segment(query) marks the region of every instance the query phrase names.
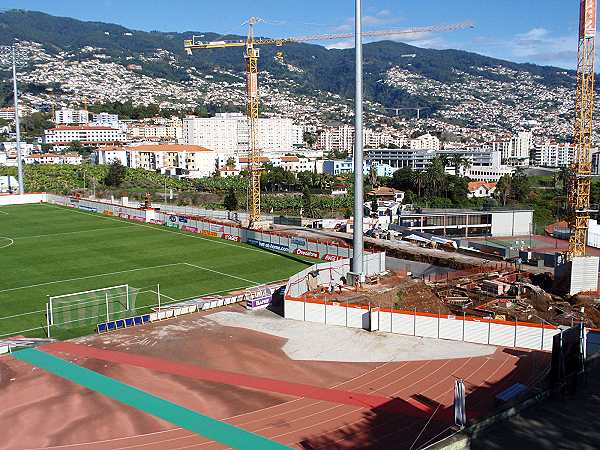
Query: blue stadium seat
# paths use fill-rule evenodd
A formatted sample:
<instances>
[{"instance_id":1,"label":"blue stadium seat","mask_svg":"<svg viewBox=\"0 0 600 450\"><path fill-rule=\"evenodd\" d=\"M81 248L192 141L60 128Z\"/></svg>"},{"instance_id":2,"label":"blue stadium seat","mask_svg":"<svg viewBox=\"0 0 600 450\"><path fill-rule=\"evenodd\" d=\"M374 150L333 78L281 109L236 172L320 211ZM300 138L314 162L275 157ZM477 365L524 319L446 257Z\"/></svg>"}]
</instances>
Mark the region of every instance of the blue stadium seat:
<instances>
[{"instance_id":1,"label":"blue stadium seat","mask_svg":"<svg viewBox=\"0 0 600 450\"><path fill-rule=\"evenodd\" d=\"M105 325L107 325L108 331L112 331L116 329L116 326L114 321L110 322L109 322Z\"/></svg>"},{"instance_id":2,"label":"blue stadium seat","mask_svg":"<svg viewBox=\"0 0 600 450\"><path fill-rule=\"evenodd\" d=\"M116 327L117 329L124 328L125 326L125 321L121 319L117 320L116 321Z\"/></svg>"},{"instance_id":3,"label":"blue stadium seat","mask_svg":"<svg viewBox=\"0 0 600 450\"><path fill-rule=\"evenodd\" d=\"M142 318L141 316L137 316L133 318L134 320L134 324L137 325L142 325L143 321L142 322Z\"/></svg>"},{"instance_id":4,"label":"blue stadium seat","mask_svg":"<svg viewBox=\"0 0 600 450\"><path fill-rule=\"evenodd\" d=\"M132 318L126 318L125 321L125 326L128 327L134 326L134 319Z\"/></svg>"},{"instance_id":5,"label":"blue stadium seat","mask_svg":"<svg viewBox=\"0 0 600 450\"><path fill-rule=\"evenodd\" d=\"M149 323L150 321L150 316L148 313L147 315L143 315L142 317L143 323Z\"/></svg>"},{"instance_id":6,"label":"blue stadium seat","mask_svg":"<svg viewBox=\"0 0 600 450\"><path fill-rule=\"evenodd\" d=\"M106 323L102 323L97 325L97 332L99 333L103 333L107 332L107 325Z\"/></svg>"}]
</instances>

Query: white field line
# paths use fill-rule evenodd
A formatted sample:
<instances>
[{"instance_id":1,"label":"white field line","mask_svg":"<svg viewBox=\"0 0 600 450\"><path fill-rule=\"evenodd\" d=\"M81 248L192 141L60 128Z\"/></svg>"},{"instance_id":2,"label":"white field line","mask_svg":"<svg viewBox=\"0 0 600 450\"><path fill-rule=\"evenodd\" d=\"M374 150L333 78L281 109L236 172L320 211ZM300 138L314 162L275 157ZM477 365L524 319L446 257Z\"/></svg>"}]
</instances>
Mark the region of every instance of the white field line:
<instances>
[{"instance_id":1,"label":"white field line","mask_svg":"<svg viewBox=\"0 0 600 450\"><path fill-rule=\"evenodd\" d=\"M0 290L0 293L8 292L36 287L48 285L57 284L65 282L75 281L100 277L120 274L139 271L147 270L159 268L177 266L185 263L172 263L174 264L169 264L154 266L138 268L126 270L112 272L93 275L74 278L54 281L12 288Z\"/></svg>"},{"instance_id":2,"label":"white field line","mask_svg":"<svg viewBox=\"0 0 600 450\"><path fill-rule=\"evenodd\" d=\"M156 225L146 225L141 223L133 222L131 225L147 228L151 230L164 232L186 237L210 242L214 244L233 247L243 250L261 253L266 256L270 255L275 256L280 256L260 249L253 248L245 245L238 245L222 241L215 240L179 231L172 231L166 228L160 228ZM112 217L100 215L101 214L88 213L70 208L66 208L53 204L47 203L44 204L66 212L72 212L103 219L115 221L123 223L125 219L119 219Z\"/></svg>"},{"instance_id":3,"label":"white field line","mask_svg":"<svg viewBox=\"0 0 600 450\"><path fill-rule=\"evenodd\" d=\"M1 208L0 210L0 214L9 215L9 213L8 213L4 211L3 212Z\"/></svg>"},{"instance_id":4,"label":"white field line","mask_svg":"<svg viewBox=\"0 0 600 450\"><path fill-rule=\"evenodd\" d=\"M247 282L253 284L257 286L261 284L257 282L247 279L233 275L222 272L193 264L189 263L183 263L183 264L203 270L221 275L232 278Z\"/></svg>"},{"instance_id":5,"label":"white field line","mask_svg":"<svg viewBox=\"0 0 600 450\"><path fill-rule=\"evenodd\" d=\"M0 244L0 249L3 249L9 247L14 244L14 239L8 237L2 236L0 236L0 241L6 240L9 242L1 245Z\"/></svg>"},{"instance_id":6,"label":"white field line","mask_svg":"<svg viewBox=\"0 0 600 450\"><path fill-rule=\"evenodd\" d=\"M132 228L133 227L130 225L119 227L107 227L85 230L73 231L67 232L63 232L47 234L33 235L20 236L12 238L15 240L29 239L49 237L65 235L77 234L84 233L95 232L107 230L112 230L128 228Z\"/></svg>"}]
</instances>

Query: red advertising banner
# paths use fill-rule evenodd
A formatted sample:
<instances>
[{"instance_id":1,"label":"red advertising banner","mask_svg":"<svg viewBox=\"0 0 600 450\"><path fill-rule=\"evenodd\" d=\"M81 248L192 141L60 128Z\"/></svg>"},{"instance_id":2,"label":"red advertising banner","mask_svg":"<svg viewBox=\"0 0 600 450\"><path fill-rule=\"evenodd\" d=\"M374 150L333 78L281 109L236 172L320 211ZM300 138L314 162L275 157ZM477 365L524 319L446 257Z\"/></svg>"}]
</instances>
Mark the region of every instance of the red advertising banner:
<instances>
[{"instance_id":1,"label":"red advertising banner","mask_svg":"<svg viewBox=\"0 0 600 450\"><path fill-rule=\"evenodd\" d=\"M222 237L222 239L235 242L241 242L241 240L239 236L237 236L229 234L223 234Z\"/></svg>"},{"instance_id":2,"label":"red advertising banner","mask_svg":"<svg viewBox=\"0 0 600 450\"><path fill-rule=\"evenodd\" d=\"M135 221L138 222L146 222L144 218L138 216L134 216L130 215L129 217L128 215L129 220Z\"/></svg>"},{"instance_id":3,"label":"red advertising banner","mask_svg":"<svg viewBox=\"0 0 600 450\"><path fill-rule=\"evenodd\" d=\"M341 256L330 254L326 254L323 258L323 260L328 261L336 261L344 259L346 259L342 256Z\"/></svg>"},{"instance_id":4,"label":"red advertising banner","mask_svg":"<svg viewBox=\"0 0 600 450\"><path fill-rule=\"evenodd\" d=\"M150 224L163 225L163 222L161 220L155 219L153 219L149 221Z\"/></svg>"},{"instance_id":5,"label":"red advertising banner","mask_svg":"<svg viewBox=\"0 0 600 450\"><path fill-rule=\"evenodd\" d=\"M296 249L295 249L293 253L297 255L302 256L318 259L320 258L320 254L319 252L298 248Z\"/></svg>"},{"instance_id":6,"label":"red advertising banner","mask_svg":"<svg viewBox=\"0 0 600 450\"><path fill-rule=\"evenodd\" d=\"M196 233L198 232L198 229L196 227L186 226L188 225L183 225L181 228L182 231Z\"/></svg>"}]
</instances>

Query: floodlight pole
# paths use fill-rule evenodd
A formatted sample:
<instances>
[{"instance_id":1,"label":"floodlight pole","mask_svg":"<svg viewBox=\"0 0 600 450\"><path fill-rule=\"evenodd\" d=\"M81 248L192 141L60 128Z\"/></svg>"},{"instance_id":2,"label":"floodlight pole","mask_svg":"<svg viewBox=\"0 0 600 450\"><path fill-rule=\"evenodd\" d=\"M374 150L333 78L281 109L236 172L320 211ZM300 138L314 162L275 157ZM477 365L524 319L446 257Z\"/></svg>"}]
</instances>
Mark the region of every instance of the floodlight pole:
<instances>
[{"instance_id":1,"label":"floodlight pole","mask_svg":"<svg viewBox=\"0 0 600 450\"><path fill-rule=\"evenodd\" d=\"M23 195L25 191L24 190L23 167L22 157L21 153L20 136L20 120L19 116L18 93L17 85L16 64L15 48L13 44L12 48L13 78L13 89L14 99L15 119L16 141L17 158L18 178L19 194Z\"/></svg>"},{"instance_id":2,"label":"floodlight pole","mask_svg":"<svg viewBox=\"0 0 600 450\"><path fill-rule=\"evenodd\" d=\"M356 0L355 7L355 34L356 80L355 109L355 135L354 158L354 217L353 240L353 256L352 271L356 274L362 275L363 271L363 253L364 249L363 232L363 214L364 210L363 187L363 90L362 45L362 0Z\"/></svg>"}]
</instances>

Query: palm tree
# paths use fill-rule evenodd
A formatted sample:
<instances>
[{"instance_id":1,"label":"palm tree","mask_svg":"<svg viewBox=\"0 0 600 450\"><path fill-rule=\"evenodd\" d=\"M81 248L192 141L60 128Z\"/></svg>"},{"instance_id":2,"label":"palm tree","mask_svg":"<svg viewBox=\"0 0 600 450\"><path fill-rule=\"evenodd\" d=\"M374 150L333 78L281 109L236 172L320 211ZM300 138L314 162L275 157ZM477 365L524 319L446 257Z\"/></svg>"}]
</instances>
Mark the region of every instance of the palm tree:
<instances>
[{"instance_id":1,"label":"palm tree","mask_svg":"<svg viewBox=\"0 0 600 450\"><path fill-rule=\"evenodd\" d=\"M421 197L421 191L426 178L425 176L425 172L423 171L413 171L411 174L411 184L417 189L417 193L418 197Z\"/></svg>"},{"instance_id":2,"label":"palm tree","mask_svg":"<svg viewBox=\"0 0 600 450\"><path fill-rule=\"evenodd\" d=\"M454 175L459 176L461 172L461 168L468 169L471 165L471 160L466 158L462 154L457 153L452 155L450 159L451 165L454 169Z\"/></svg>"}]
</instances>

